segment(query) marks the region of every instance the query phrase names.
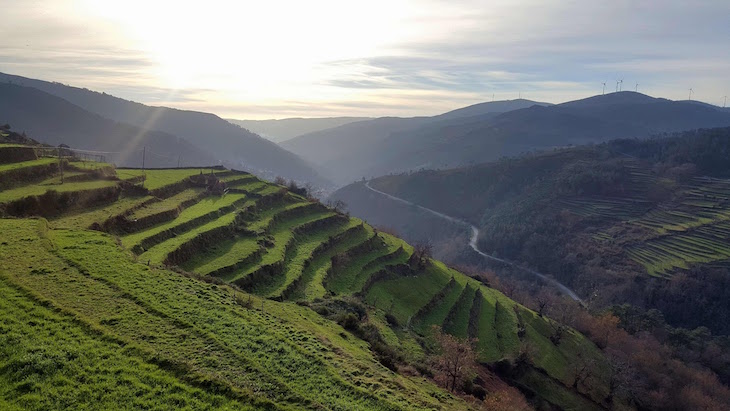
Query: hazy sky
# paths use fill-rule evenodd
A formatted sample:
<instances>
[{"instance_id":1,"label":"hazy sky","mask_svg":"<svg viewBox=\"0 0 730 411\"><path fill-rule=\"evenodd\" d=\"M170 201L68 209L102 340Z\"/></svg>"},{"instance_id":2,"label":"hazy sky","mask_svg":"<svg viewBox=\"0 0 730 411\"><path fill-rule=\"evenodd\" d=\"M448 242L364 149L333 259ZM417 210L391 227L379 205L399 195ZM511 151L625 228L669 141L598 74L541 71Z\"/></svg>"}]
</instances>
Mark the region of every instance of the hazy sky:
<instances>
[{"instance_id":1,"label":"hazy sky","mask_svg":"<svg viewBox=\"0 0 730 411\"><path fill-rule=\"evenodd\" d=\"M623 88L633 90L638 81L640 92L673 99L687 99L689 87L694 89L693 98L720 105L730 90L730 1L519 0L469 1L334 0L168 1L0 0L0 71L94 89L145 103L213 112L227 118L270 118L351 115L365 116L434 114L477 102L518 98L557 102L599 94L605 81L607 92L615 90L617 79L624 79Z\"/></svg>"}]
</instances>

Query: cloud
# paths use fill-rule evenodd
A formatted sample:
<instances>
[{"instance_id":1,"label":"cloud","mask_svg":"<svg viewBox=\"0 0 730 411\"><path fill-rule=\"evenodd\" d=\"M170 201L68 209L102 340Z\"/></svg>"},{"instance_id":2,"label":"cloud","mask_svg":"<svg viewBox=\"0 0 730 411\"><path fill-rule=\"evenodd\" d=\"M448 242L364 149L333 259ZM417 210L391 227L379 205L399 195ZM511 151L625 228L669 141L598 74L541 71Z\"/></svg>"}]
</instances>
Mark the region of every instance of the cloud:
<instances>
[{"instance_id":1,"label":"cloud","mask_svg":"<svg viewBox=\"0 0 730 411\"><path fill-rule=\"evenodd\" d=\"M480 101L525 97L554 103L601 93L601 83L624 79L626 84L640 83L640 91L669 98L686 98L686 89L693 87L697 98L718 104L730 90L729 3L725 0L678 1L664 0L597 2L559 0L547 2L540 0L468 0L378 1L356 9L361 18L354 18L348 7L328 7L328 3L314 0L307 7L297 6L298 17L280 15L287 24L277 24L278 10L286 10L285 1L261 11L256 7L240 6L238 17L229 5L206 3L197 6L226 10L226 16L217 28L190 30L198 13L182 9L173 28L164 7L153 7L143 15L144 31L122 24L117 9L97 18L83 12L83 4L72 0L41 2L18 2L0 0L4 23L0 27L0 71L91 88L138 101L213 112L226 117L245 118L342 115L405 115L433 114ZM214 23L219 13L205 12L202 21ZM179 91L169 79L177 77L183 81ZM253 24L257 30L236 31ZM165 52L175 51L165 63ZM138 17L126 23L140 23ZM157 49L144 46L153 42Z\"/></svg>"}]
</instances>

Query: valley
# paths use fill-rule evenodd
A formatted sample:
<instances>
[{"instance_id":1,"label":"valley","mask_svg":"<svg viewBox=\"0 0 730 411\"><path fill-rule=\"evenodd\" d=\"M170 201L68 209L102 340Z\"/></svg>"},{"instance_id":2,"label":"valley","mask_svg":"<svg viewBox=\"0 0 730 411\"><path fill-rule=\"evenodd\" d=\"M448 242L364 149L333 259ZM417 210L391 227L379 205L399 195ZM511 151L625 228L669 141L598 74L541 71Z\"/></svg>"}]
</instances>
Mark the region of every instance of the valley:
<instances>
[{"instance_id":1,"label":"valley","mask_svg":"<svg viewBox=\"0 0 730 411\"><path fill-rule=\"evenodd\" d=\"M300 408L334 409L343 406L366 409L468 408L466 402L445 392L424 377L397 374L388 369L425 360L431 326L436 324L455 336L478 338L480 362L509 364L517 358L526 343L535 349L528 369L504 378L529 387L543 402L596 410L608 395L607 362L594 344L575 331L565 332L559 345L549 342L558 324L520 305L495 290L415 251L410 245L367 224L248 174L222 168L166 169L116 169L106 164L89 162L78 168L73 158L63 158L63 182L58 161L42 158L20 162L4 161L3 173L27 170L3 181L0 258L7 262L0 271L3 299L36 314L40 320L22 324L48 336L41 348L22 334L15 308L2 311L3 338L17 348L6 353L0 379L10 406L39 409L58 404L85 404L81 393L73 388L80 377L101 388L110 381L91 366L101 358L131 381L150 380L139 395L129 397L126 390L114 390L112 396L100 396L102 403L158 407L173 404L277 409ZM577 355L590 356L596 375L574 387L571 366ZM161 381L172 381L178 388L173 396L152 396ZM95 347L82 355L77 348L51 342L60 333L84 347ZM0 149L24 152L19 158L34 157L35 147L0 145ZM32 365L21 365L29 352L36 352ZM357 337L363 329L372 329L365 341ZM113 346L125 346L121 354L110 355ZM355 325L341 322L354 312ZM34 396L41 389L52 394ZM203 388L212 394L196 395Z\"/></svg>"}]
</instances>

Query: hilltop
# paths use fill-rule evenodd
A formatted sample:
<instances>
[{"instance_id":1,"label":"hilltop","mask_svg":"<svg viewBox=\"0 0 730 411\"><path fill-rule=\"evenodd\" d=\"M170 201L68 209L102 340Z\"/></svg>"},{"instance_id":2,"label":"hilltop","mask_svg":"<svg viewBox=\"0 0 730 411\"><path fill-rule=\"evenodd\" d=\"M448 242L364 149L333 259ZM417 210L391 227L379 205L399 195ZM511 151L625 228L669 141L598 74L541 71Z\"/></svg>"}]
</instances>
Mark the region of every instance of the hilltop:
<instances>
[{"instance_id":1,"label":"hilltop","mask_svg":"<svg viewBox=\"0 0 730 411\"><path fill-rule=\"evenodd\" d=\"M468 403L434 385L425 366L432 350L430 327L437 324L453 336L478 338L476 355L481 363L494 365L493 372L486 368L479 375L494 374L529 394L534 404L551 404L562 408L601 409L610 398L610 366L599 349L586 337L512 301L503 294L428 257L424 251L352 217L252 175L223 168L129 169L75 159L69 151L43 158L46 149L17 145L0 145L0 214L0 258L5 262L0 271L0 339L2 407L42 408L90 405L84 390L96 392L94 403L100 407L322 409L467 409ZM492 396L499 384L482 379L475 383Z\"/></svg>"},{"instance_id":2,"label":"hilltop","mask_svg":"<svg viewBox=\"0 0 730 411\"><path fill-rule=\"evenodd\" d=\"M376 164L381 161L381 157L397 156L403 147L396 136L400 133L415 133L420 135L423 130L439 129L455 124L470 123L477 120L491 118L506 111L546 104L527 100L514 100L483 103L454 110L437 116L408 118L386 117L352 123L341 126L299 136L282 143L283 146L308 161L319 166L329 178L339 184L345 184L364 176L375 176L385 174L394 170L401 170L400 165L393 165L383 168L375 168Z\"/></svg>"},{"instance_id":3,"label":"hilltop","mask_svg":"<svg viewBox=\"0 0 730 411\"><path fill-rule=\"evenodd\" d=\"M35 105L25 106L24 116L9 117L5 120L17 129L37 130L34 135L50 138L61 132L51 133L58 127L65 131L62 137L84 135L89 144L94 144L91 149L98 150L107 145L122 146L138 139L140 133L151 134L163 134L184 144L193 145L195 150L208 154L189 158L187 165L224 163L236 168L248 170L271 179L279 175L325 187L330 183L299 157L283 149L274 143L222 119L214 114L161 107L153 107L120 98L107 94L61 84L0 73L0 82L36 89L64 100L74 106L74 111L83 110L117 124L116 129L128 129L125 133L117 132L103 138L104 134L89 133L88 129L75 129L74 122L64 122L56 114L48 118L38 115ZM173 143L168 141L166 145L174 147ZM156 152L165 154L159 147ZM11 100L8 108L13 109ZM188 158L185 152L179 154Z\"/></svg>"},{"instance_id":4,"label":"hilltop","mask_svg":"<svg viewBox=\"0 0 730 411\"><path fill-rule=\"evenodd\" d=\"M276 143L280 143L298 136L340 126L358 121L369 120L369 118L363 117L333 117L329 118L294 118L259 120L246 120L228 119L226 120L260 135Z\"/></svg>"},{"instance_id":5,"label":"hilltop","mask_svg":"<svg viewBox=\"0 0 730 411\"><path fill-rule=\"evenodd\" d=\"M192 166L215 163L213 155L192 145L187 141L166 133L155 131L145 131L136 127L112 121L84 110L62 99L33 88L4 83L0 83L0 123L9 122L16 130L23 130L33 136L44 136L43 143L55 146L62 144L78 149L97 151L104 151L108 160L127 166L142 166L142 151L146 147L150 154L146 159L146 166L151 167L175 166L180 159L184 165Z\"/></svg>"},{"instance_id":6,"label":"hilltop","mask_svg":"<svg viewBox=\"0 0 730 411\"><path fill-rule=\"evenodd\" d=\"M477 106L429 118L389 120L392 125L386 127L382 119L352 124L296 138L282 145L311 162L325 168L327 175L340 184L387 174L426 169L438 169L468 166L496 160L504 156L514 156L545 149L602 142L618 138L646 138L657 134L703 128L730 126L730 112L715 106L655 98L634 92L618 92L555 105L525 101L485 103Z\"/></svg>"}]
</instances>

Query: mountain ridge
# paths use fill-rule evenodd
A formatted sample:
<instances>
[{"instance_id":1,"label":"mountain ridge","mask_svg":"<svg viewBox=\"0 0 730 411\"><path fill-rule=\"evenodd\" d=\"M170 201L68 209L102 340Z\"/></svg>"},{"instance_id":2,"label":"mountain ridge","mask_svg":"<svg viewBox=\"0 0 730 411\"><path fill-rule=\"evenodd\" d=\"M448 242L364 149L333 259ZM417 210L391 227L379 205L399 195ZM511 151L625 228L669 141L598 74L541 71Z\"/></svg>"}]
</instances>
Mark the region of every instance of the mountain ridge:
<instances>
[{"instance_id":1,"label":"mountain ridge","mask_svg":"<svg viewBox=\"0 0 730 411\"><path fill-rule=\"evenodd\" d=\"M721 127L730 125L730 113L718 107L656 98L633 92L619 92L548 106L532 104L526 107L498 113L491 113L438 121L433 118L396 130L390 129L384 137L368 140L371 146L363 149L355 144L350 151L332 145L325 151L318 151L323 142L310 138L307 144L295 145L297 138L284 145L313 162L327 167L330 174L340 184L353 181L363 177L369 178L383 175L421 169L435 169L450 168L482 163L504 156L513 156L532 151L581 144L597 143L616 138L638 137L643 138L658 134L708 127ZM337 133L345 133L348 129L328 130L331 135L327 142L333 144ZM368 134L361 131L350 136L362 137Z\"/></svg>"},{"instance_id":2,"label":"mountain ridge","mask_svg":"<svg viewBox=\"0 0 730 411\"><path fill-rule=\"evenodd\" d=\"M117 122L126 123L147 130L155 130L165 132L183 138L214 155L217 159L238 168L243 168L255 171L271 179L278 175L291 179L310 182L325 186L330 183L298 156L257 135L226 121L214 114L188 110L149 106L110 95L76 87L18 76L0 73L0 81L29 86L59 97L88 111Z\"/></svg>"}]
</instances>

